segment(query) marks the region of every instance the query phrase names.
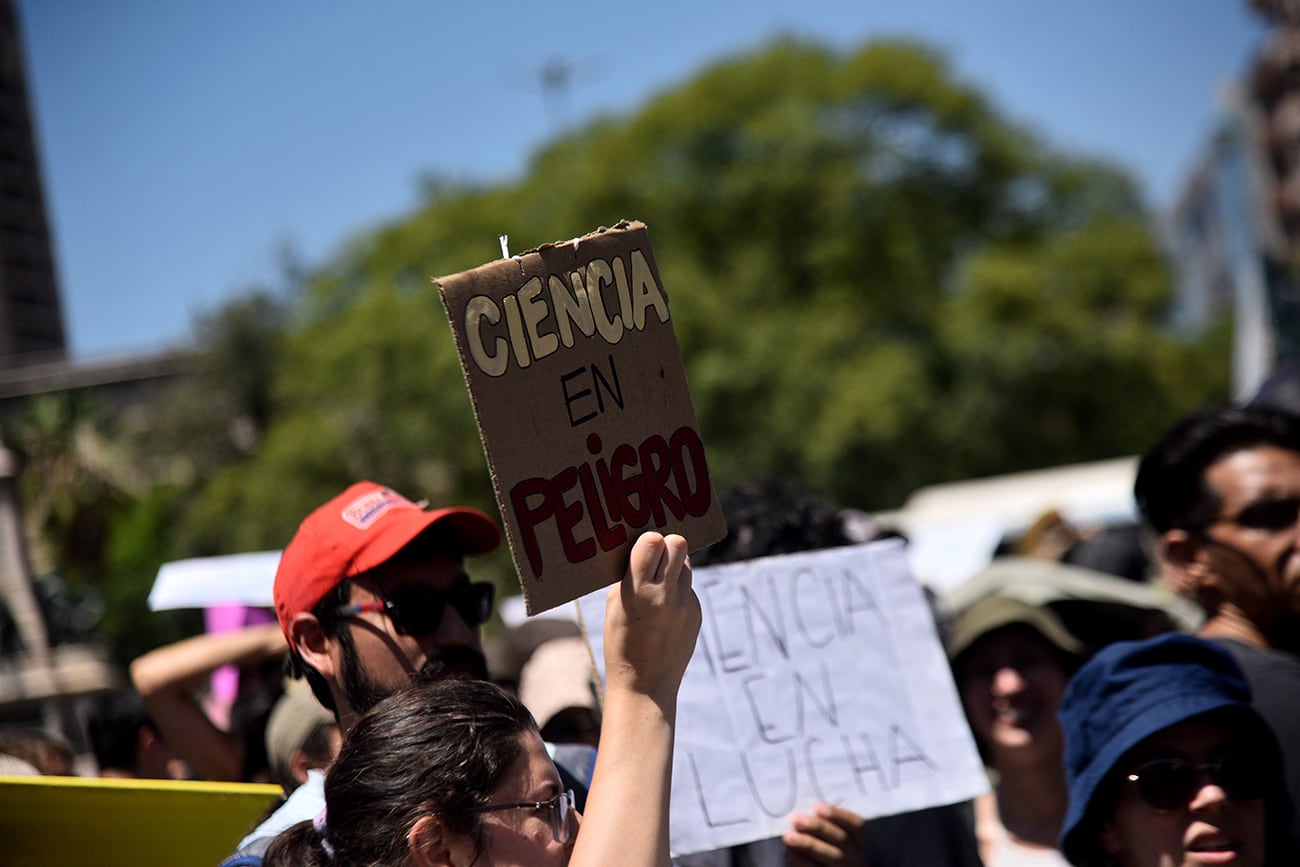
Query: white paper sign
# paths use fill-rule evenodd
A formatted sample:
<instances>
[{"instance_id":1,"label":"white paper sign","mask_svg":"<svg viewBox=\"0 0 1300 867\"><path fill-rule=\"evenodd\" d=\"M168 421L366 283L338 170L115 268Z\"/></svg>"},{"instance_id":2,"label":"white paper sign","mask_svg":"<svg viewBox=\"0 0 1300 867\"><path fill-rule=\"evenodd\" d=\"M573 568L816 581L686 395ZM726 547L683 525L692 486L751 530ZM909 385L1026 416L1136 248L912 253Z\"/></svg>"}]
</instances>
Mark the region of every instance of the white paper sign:
<instances>
[{"instance_id":1,"label":"white paper sign","mask_svg":"<svg viewBox=\"0 0 1300 867\"><path fill-rule=\"evenodd\" d=\"M968 728L924 595L908 572L901 542L891 541L774 557L696 570L692 581L703 606L703 627L680 691L671 801L671 846L674 855L692 854L779 835L789 828L788 815L821 801L843 805L867 817L885 815L965 800L987 790L988 782ZM603 624L604 590L579 599L586 624ZM596 661L603 661L602 636L596 631L590 636Z\"/></svg>"},{"instance_id":2,"label":"white paper sign","mask_svg":"<svg viewBox=\"0 0 1300 867\"><path fill-rule=\"evenodd\" d=\"M273 583L281 552L266 551L252 553L196 558L165 563L160 568L148 598L150 611L236 604L273 608Z\"/></svg>"}]
</instances>

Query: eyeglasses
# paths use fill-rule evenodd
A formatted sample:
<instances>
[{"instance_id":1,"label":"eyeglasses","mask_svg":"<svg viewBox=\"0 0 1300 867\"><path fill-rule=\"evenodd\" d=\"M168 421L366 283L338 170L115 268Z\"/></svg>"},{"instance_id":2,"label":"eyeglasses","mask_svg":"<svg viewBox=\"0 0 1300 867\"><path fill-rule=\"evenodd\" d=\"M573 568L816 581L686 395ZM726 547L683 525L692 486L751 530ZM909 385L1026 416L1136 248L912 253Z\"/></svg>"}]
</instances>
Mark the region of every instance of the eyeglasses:
<instances>
[{"instance_id":1,"label":"eyeglasses","mask_svg":"<svg viewBox=\"0 0 1300 867\"><path fill-rule=\"evenodd\" d=\"M1209 522L1209 526L1221 523L1232 523L1247 529L1266 531L1277 531L1295 527L1300 519L1300 495L1255 501L1242 508L1236 515L1218 517Z\"/></svg>"},{"instance_id":2,"label":"eyeglasses","mask_svg":"<svg viewBox=\"0 0 1300 867\"><path fill-rule=\"evenodd\" d=\"M477 626L487 621L491 615L494 599L494 586L486 582L471 582L464 578L447 591L441 591L425 586L415 585L399 589L388 599L340 606L334 613L340 617L353 617L364 612L380 612L388 617L399 634L411 636L426 635L436 631L441 623L447 606L452 606L468 626Z\"/></svg>"},{"instance_id":3,"label":"eyeglasses","mask_svg":"<svg viewBox=\"0 0 1300 867\"><path fill-rule=\"evenodd\" d=\"M1260 759L1230 754L1216 763L1194 764L1181 759L1171 758L1154 759L1143 763L1122 778L1127 782L1135 784L1138 794L1146 804L1157 810L1176 811L1188 806L1207 777L1234 801L1246 801L1264 798L1268 788L1267 779Z\"/></svg>"},{"instance_id":4,"label":"eyeglasses","mask_svg":"<svg viewBox=\"0 0 1300 867\"><path fill-rule=\"evenodd\" d=\"M550 824L552 836L555 842L561 844L567 843L570 837L570 814L575 811L575 795L571 788L548 800L539 802L519 802L475 807L467 810L470 814L518 809L546 810Z\"/></svg>"}]
</instances>

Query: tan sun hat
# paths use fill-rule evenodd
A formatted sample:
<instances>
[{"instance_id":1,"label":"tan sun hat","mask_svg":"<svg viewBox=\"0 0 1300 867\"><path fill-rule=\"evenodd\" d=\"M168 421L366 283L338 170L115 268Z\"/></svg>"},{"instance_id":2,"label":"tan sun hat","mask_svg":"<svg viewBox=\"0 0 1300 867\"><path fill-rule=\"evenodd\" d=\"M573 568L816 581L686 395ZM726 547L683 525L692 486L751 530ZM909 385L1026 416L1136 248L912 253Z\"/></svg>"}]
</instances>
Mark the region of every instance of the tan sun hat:
<instances>
[{"instance_id":1,"label":"tan sun hat","mask_svg":"<svg viewBox=\"0 0 1300 867\"><path fill-rule=\"evenodd\" d=\"M1045 606L1035 606L1013 597L989 596L976 602L959 614L953 624L946 643L948 657L954 661L982 637L998 629L1015 624L1028 626L1061 651L1081 659L1088 654L1084 645L1068 631L1060 619Z\"/></svg>"},{"instance_id":2,"label":"tan sun hat","mask_svg":"<svg viewBox=\"0 0 1300 867\"><path fill-rule=\"evenodd\" d=\"M275 781L288 788L293 785L292 760L295 752L302 749L309 738L322 726L337 725L334 715L318 702L306 681L301 680L290 680L286 686L285 693L278 699L269 716L265 732L265 741L269 766Z\"/></svg>"}]
</instances>

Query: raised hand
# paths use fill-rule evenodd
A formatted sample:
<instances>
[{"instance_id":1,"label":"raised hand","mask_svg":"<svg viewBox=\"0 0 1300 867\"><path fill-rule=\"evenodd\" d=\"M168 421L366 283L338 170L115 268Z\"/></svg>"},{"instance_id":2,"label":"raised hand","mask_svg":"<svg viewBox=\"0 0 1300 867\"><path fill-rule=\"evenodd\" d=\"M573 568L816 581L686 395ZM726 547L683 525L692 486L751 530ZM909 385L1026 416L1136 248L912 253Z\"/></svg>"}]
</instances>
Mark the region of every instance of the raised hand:
<instances>
[{"instance_id":1,"label":"raised hand","mask_svg":"<svg viewBox=\"0 0 1300 867\"><path fill-rule=\"evenodd\" d=\"M679 535L664 536L654 532L642 535L632 547L626 576L607 594L604 639L606 678L604 712L597 762L581 828L568 867L598 867L617 863L621 867L669 867L668 817L677 692L701 625L701 606L692 588L686 541Z\"/></svg>"},{"instance_id":2,"label":"raised hand","mask_svg":"<svg viewBox=\"0 0 1300 867\"><path fill-rule=\"evenodd\" d=\"M701 622L700 603L692 588L686 540L678 535L665 536L652 532L640 536L631 550L628 570L623 580L609 591L606 602L605 635L606 692L625 690L646 694L662 705L674 707L677 690L694 648Z\"/></svg>"}]
</instances>

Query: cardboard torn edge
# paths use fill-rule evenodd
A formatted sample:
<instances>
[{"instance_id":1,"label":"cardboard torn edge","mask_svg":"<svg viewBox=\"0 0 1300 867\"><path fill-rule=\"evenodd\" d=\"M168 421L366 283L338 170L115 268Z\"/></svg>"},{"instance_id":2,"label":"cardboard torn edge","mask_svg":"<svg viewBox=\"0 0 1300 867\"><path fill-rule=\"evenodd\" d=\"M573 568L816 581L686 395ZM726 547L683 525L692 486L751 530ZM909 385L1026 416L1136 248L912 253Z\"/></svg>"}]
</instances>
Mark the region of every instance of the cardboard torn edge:
<instances>
[{"instance_id":1,"label":"cardboard torn edge","mask_svg":"<svg viewBox=\"0 0 1300 867\"><path fill-rule=\"evenodd\" d=\"M594 230L583 235L563 241L550 242L520 253L508 254L508 235L503 233L497 237L503 254L501 260L512 259L519 265L521 276L524 272L523 258L546 251L570 246L575 254L581 243L598 237L609 232L634 230L647 228L646 224L639 220L623 218L611 226L601 226ZM432 278L431 282L440 289L444 280L458 276L464 271Z\"/></svg>"}]
</instances>

